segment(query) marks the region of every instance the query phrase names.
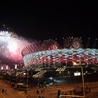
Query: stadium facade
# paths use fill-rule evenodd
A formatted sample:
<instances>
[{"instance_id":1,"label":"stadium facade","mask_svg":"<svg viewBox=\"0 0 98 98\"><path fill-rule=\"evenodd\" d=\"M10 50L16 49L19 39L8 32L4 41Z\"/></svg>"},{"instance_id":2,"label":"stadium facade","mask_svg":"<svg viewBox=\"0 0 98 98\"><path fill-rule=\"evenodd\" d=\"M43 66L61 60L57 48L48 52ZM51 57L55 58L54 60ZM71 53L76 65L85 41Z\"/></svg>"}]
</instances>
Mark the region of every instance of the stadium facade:
<instances>
[{"instance_id":1,"label":"stadium facade","mask_svg":"<svg viewBox=\"0 0 98 98\"><path fill-rule=\"evenodd\" d=\"M55 41L57 40L48 39L50 40L45 40L42 42L32 42L31 45L28 46L24 48L21 52L21 54L22 54L25 67L31 65L29 66L36 67L34 66L43 67L43 65L48 67L51 66L52 67L56 66L60 66L65 65L63 66L70 64L97 64L98 62L98 49L92 48L83 48L83 46L81 38L77 37L66 37L68 38L64 39L64 43L63 46L65 47L59 47L62 46Z\"/></svg>"},{"instance_id":2,"label":"stadium facade","mask_svg":"<svg viewBox=\"0 0 98 98\"><path fill-rule=\"evenodd\" d=\"M37 66L42 67L42 65L51 66L57 66L55 65L61 66L62 64L65 65L69 63L84 64L97 64L98 62L98 49L93 49L87 48L88 49L78 48L77 49L73 48L67 49L69 48L59 49L52 50L36 51L31 53L31 52L25 50L30 50L29 48L27 49L22 51L23 57L24 65L27 66L33 66L31 67L35 66L33 67ZM26 52L25 55L23 53Z\"/></svg>"}]
</instances>

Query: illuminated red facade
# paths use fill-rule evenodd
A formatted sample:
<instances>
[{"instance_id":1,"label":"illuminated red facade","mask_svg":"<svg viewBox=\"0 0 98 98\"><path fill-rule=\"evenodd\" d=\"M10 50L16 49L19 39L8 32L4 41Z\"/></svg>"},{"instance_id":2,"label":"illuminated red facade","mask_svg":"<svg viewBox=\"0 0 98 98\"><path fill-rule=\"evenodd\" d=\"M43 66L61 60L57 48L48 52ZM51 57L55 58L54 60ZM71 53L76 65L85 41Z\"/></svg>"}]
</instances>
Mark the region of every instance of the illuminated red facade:
<instances>
[{"instance_id":1,"label":"illuminated red facade","mask_svg":"<svg viewBox=\"0 0 98 98\"><path fill-rule=\"evenodd\" d=\"M26 66L31 65L42 65L44 64L49 65L53 64L51 65L62 64L60 63L66 64L70 62L83 63L88 64L92 64L90 63L95 64L97 64L98 62L98 50L96 49L89 49L91 48L85 49L81 48L75 49L74 48L68 49L67 48L63 49L49 50L35 52L26 54L27 55L23 56L24 65Z\"/></svg>"}]
</instances>

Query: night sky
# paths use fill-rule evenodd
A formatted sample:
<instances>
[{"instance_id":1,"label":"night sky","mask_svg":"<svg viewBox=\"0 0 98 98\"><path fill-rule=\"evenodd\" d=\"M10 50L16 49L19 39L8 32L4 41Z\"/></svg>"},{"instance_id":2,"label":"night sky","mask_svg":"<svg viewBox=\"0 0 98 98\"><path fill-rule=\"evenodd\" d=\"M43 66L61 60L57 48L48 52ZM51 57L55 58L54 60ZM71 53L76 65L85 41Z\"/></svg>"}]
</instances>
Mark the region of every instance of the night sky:
<instances>
[{"instance_id":1,"label":"night sky","mask_svg":"<svg viewBox=\"0 0 98 98\"><path fill-rule=\"evenodd\" d=\"M91 48L95 40L96 37L97 39L98 31L98 5L97 7L98 3L96 2L90 2L92 1L86 2L85 0L85 2L78 0L79 1L69 0L55 0L57 1L52 0L48 0L44 1L40 0L36 0L36 2L30 1L30 0L28 1L21 1L23 2L14 1L1 3L0 10L1 14L0 15L0 20L1 26L3 23L19 35L29 38L36 39L36 40L53 39L57 38L58 40L58 41L62 42L62 38L65 37L65 38L69 36L80 37L82 37L84 44L86 45L88 37L92 38L90 40Z\"/></svg>"}]
</instances>

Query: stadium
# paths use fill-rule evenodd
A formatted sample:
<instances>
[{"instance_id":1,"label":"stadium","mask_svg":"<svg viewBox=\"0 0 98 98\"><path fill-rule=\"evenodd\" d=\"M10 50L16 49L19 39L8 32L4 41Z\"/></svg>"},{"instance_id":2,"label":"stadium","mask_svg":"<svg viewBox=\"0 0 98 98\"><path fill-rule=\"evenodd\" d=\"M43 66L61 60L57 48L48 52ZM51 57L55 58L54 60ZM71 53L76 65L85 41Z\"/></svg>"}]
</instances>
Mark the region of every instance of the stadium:
<instances>
[{"instance_id":1,"label":"stadium","mask_svg":"<svg viewBox=\"0 0 98 98\"><path fill-rule=\"evenodd\" d=\"M50 40L46 40L43 42L34 42L30 45L24 48L21 52L21 53L23 57L24 65L24 69L31 71L32 74L29 76L32 76L33 79L38 79L36 83L39 83L39 79L41 83L48 82L49 84L58 83L63 83L78 82L76 81L80 82L82 78L81 77L83 73L86 81L96 81L96 78L94 78L95 74L97 77L98 70L97 72L98 67L97 66L94 70L95 65L96 67L98 63L98 49L88 48L83 48L83 46L80 38L78 38L68 37L64 45L64 47L62 47L54 40L48 39ZM83 68L83 72L82 74L82 69L80 68ZM91 75L93 78L95 79L91 79ZM82 67L79 66L80 64ZM77 66L75 66L76 64Z\"/></svg>"},{"instance_id":2,"label":"stadium","mask_svg":"<svg viewBox=\"0 0 98 98\"><path fill-rule=\"evenodd\" d=\"M49 67L60 66L64 65L65 66L71 64L77 64L75 65L82 64L80 65L86 64L84 65L93 64L98 64L98 49L87 48L83 48L83 46L81 42L81 39L80 38L76 38L70 37L66 39L68 40L67 41L65 40L66 41L65 46L64 48L59 47L59 44L53 40L46 40L45 42L41 43L35 42L37 43L33 43L29 46L24 48L21 53L22 53L24 63L25 67L29 66L36 67L34 66L41 67Z\"/></svg>"},{"instance_id":3,"label":"stadium","mask_svg":"<svg viewBox=\"0 0 98 98\"><path fill-rule=\"evenodd\" d=\"M47 65L47 66L52 64L53 65L65 64L70 63L76 63L85 64L83 63L88 64L97 64L98 62L98 50L96 49L81 49L83 48L75 49L71 48L73 49L66 49L65 47L65 49L49 50L36 52L29 54L28 54L23 57L25 66L30 65Z\"/></svg>"}]
</instances>

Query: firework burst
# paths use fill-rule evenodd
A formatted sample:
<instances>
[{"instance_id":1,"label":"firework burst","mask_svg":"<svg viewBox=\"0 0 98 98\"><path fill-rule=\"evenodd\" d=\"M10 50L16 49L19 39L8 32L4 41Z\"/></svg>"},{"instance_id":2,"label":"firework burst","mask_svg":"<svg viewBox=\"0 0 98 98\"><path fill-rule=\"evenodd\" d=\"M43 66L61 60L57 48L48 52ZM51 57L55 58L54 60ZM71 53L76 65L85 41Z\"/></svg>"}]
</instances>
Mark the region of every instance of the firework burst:
<instances>
[{"instance_id":1,"label":"firework burst","mask_svg":"<svg viewBox=\"0 0 98 98\"><path fill-rule=\"evenodd\" d=\"M67 37L65 40L64 46L67 48L81 48L83 46L82 43L81 36L80 38L78 37Z\"/></svg>"},{"instance_id":2,"label":"firework burst","mask_svg":"<svg viewBox=\"0 0 98 98\"><path fill-rule=\"evenodd\" d=\"M52 50L53 48L53 50L58 49L59 44L54 40L52 39L48 39L50 40L44 40L42 45L46 51L48 48L48 50Z\"/></svg>"},{"instance_id":3,"label":"firework burst","mask_svg":"<svg viewBox=\"0 0 98 98\"><path fill-rule=\"evenodd\" d=\"M29 42L21 37L20 37L16 34L12 32L6 31L0 31L0 55L1 59L0 57L1 61L5 61L1 58L5 58L14 62L17 62L18 63L22 61L21 51L22 49L30 44Z\"/></svg>"}]
</instances>

